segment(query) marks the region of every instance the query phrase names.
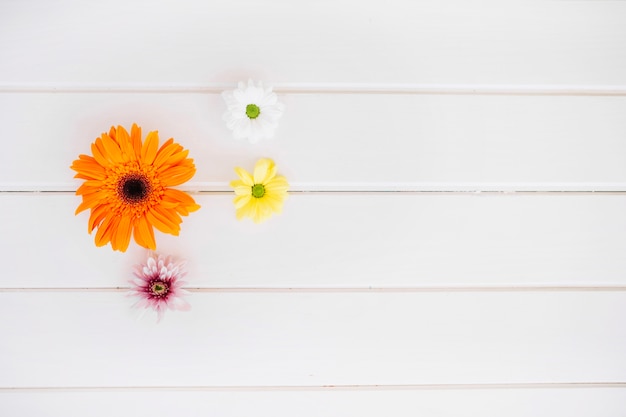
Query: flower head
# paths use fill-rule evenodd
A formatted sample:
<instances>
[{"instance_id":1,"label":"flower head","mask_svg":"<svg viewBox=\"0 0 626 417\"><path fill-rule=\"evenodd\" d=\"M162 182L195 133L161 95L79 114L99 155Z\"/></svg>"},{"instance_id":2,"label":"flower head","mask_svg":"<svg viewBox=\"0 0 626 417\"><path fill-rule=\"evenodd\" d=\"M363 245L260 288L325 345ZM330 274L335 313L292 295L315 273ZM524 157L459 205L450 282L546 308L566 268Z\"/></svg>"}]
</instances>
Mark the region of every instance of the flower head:
<instances>
[{"instance_id":1,"label":"flower head","mask_svg":"<svg viewBox=\"0 0 626 417\"><path fill-rule=\"evenodd\" d=\"M136 279L128 281L132 284L130 295L140 298L133 307L152 308L157 312L159 322L162 318L166 309L186 311L190 309L190 305L181 297L188 293L180 287L186 283L180 279L186 274L183 270L183 262L175 262L169 257L165 257L150 253L145 264L136 265L134 273Z\"/></svg>"},{"instance_id":2,"label":"flower head","mask_svg":"<svg viewBox=\"0 0 626 417\"><path fill-rule=\"evenodd\" d=\"M251 79L246 87L243 82L239 82L237 89L232 91L223 91L222 96L229 110L224 115L224 119L227 123L227 127L233 131L233 134L236 139L248 139L250 143L255 143L262 139L272 138L279 119L284 111L284 105L278 101L276 94L272 92L272 88L268 87L264 87L260 81L256 87Z\"/></svg>"},{"instance_id":3,"label":"flower head","mask_svg":"<svg viewBox=\"0 0 626 417\"><path fill-rule=\"evenodd\" d=\"M122 126L112 127L108 134L104 133L91 144L93 156L81 155L70 167L78 173L74 177L86 180L75 193L83 196L75 214L90 209L88 228L89 234L97 227L95 242L97 246L103 246L110 242L113 249L124 252L128 247L131 235L138 244L149 249L156 249L153 226L164 233L178 235L183 216L200 208L188 194L168 187L180 185L195 175L195 166L192 159L187 158L188 152L170 138L159 148L158 131L150 132L142 144L140 127L133 123L130 135Z\"/></svg>"},{"instance_id":4,"label":"flower head","mask_svg":"<svg viewBox=\"0 0 626 417\"><path fill-rule=\"evenodd\" d=\"M251 217L255 223L259 223L267 219L274 213L281 213L283 202L287 196L287 192L289 185L285 177L276 174L277 169L272 159L262 158L256 164L252 175L242 168L238 167L235 170L240 179L231 181L230 185L234 188L236 196L234 202L236 209L236 217L240 220L244 217Z\"/></svg>"}]
</instances>

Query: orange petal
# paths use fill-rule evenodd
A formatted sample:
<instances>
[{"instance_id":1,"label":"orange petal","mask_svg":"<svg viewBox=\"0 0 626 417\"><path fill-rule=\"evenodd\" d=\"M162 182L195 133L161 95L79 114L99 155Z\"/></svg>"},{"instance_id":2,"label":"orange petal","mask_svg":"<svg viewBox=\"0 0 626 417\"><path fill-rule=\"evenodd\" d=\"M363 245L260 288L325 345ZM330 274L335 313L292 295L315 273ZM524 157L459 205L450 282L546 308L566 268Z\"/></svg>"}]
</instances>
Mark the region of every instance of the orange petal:
<instances>
[{"instance_id":1,"label":"orange petal","mask_svg":"<svg viewBox=\"0 0 626 417\"><path fill-rule=\"evenodd\" d=\"M110 129L109 133L110 139L111 137L114 141L116 138L116 130L114 126L113 125ZM105 135L107 134L103 134L103 136Z\"/></svg>"},{"instance_id":2,"label":"orange petal","mask_svg":"<svg viewBox=\"0 0 626 417\"><path fill-rule=\"evenodd\" d=\"M194 212L200 209L201 207L201 206L197 204L192 204L194 205L189 205L185 206L188 211L190 212Z\"/></svg>"},{"instance_id":3,"label":"orange petal","mask_svg":"<svg viewBox=\"0 0 626 417\"><path fill-rule=\"evenodd\" d=\"M148 165L152 164L157 153L159 140L158 135L158 131L153 131L148 133L147 137L142 147L141 154L141 159L144 164Z\"/></svg>"},{"instance_id":4,"label":"orange petal","mask_svg":"<svg viewBox=\"0 0 626 417\"><path fill-rule=\"evenodd\" d=\"M189 211L187 209L184 205L178 205L174 208L176 212L182 216L187 216L189 215Z\"/></svg>"},{"instance_id":5,"label":"orange petal","mask_svg":"<svg viewBox=\"0 0 626 417\"><path fill-rule=\"evenodd\" d=\"M105 156L101 151L102 146L98 146L97 144L98 142L102 143L100 139L96 139L96 141L95 142L91 144L91 150L93 155L95 159L102 167L106 167L110 165L108 160Z\"/></svg>"},{"instance_id":6,"label":"orange petal","mask_svg":"<svg viewBox=\"0 0 626 417\"><path fill-rule=\"evenodd\" d=\"M135 156L135 160L139 157L141 156L141 150L142 146L141 137L141 128L136 125L138 124L133 123L131 130L131 140Z\"/></svg>"},{"instance_id":7,"label":"orange petal","mask_svg":"<svg viewBox=\"0 0 626 417\"><path fill-rule=\"evenodd\" d=\"M146 216L140 216L136 221L134 227L134 233L135 241L141 246L145 247L149 249L156 250L156 244L154 236L154 232L152 226L148 222Z\"/></svg>"},{"instance_id":8,"label":"orange petal","mask_svg":"<svg viewBox=\"0 0 626 417\"><path fill-rule=\"evenodd\" d=\"M124 161L135 160L135 156L129 134L123 126L118 126L117 132L117 136L116 141L120 148Z\"/></svg>"},{"instance_id":9,"label":"orange petal","mask_svg":"<svg viewBox=\"0 0 626 417\"><path fill-rule=\"evenodd\" d=\"M78 214L84 210L93 208L100 204L100 198L98 195L94 194L91 194L83 196L83 200L80 205L79 205L75 211L75 214Z\"/></svg>"},{"instance_id":10,"label":"orange petal","mask_svg":"<svg viewBox=\"0 0 626 417\"><path fill-rule=\"evenodd\" d=\"M161 162L154 161L158 172L162 171L168 167L175 166L177 165L186 159L189 153L189 150L183 150L183 148L179 146L179 148L174 152L165 160ZM156 158L159 160L159 157Z\"/></svg>"},{"instance_id":11,"label":"orange petal","mask_svg":"<svg viewBox=\"0 0 626 417\"><path fill-rule=\"evenodd\" d=\"M195 200L191 196L184 192L176 189L168 188L164 192L163 198L170 201L175 201L184 204L188 204L195 205Z\"/></svg>"},{"instance_id":12,"label":"orange petal","mask_svg":"<svg viewBox=\"0 0 626 417\"><path fill-rule=\"evenodd\" d=\"M139 218L135 216L133 223L131 224L132 230L132 235L135 241L138 245L143 247L147 247L147 243L144 240L142 235L138 230L138 224Z\"/></svg>"},{"instance_id":13,"label":"orange petal","mask_svg":"<svg viewBox=\"0 0 626 417\"><path fill-rule=\"evenodd\" d=\"M85 161L75 160L71 167L71 168L81 174L95 179L102 180L106 178L106 172L104 168L100 165L96 163L92 163Z\"/></svg>"},{"instance_id":14,"label":"orange petal","mask_svg":"<svg viewBox=\"0 0 626 417\"><path fill-rule=\"evenodd\" d=\"M173 210L169 209L165 209L158 205L152 207L153 213L159 215L161 219L172 224L175 228L180 229L179 225L182 223L182 218Z\"/></svg>"},{"instance_id":15,"label":"orange petal","mask_svg":"<svg viewBox=\"0 0 626 417\"><path fill-rule=\"evenodd\" d=\"M194 176L196 171L194 167L178 166L174 166L176 167L171 167L162 172L160 176L161 184L165 187L176 186L184 183L190 179Z\"/></svg>"},{"instance_id":16,"label":"orange petal","mask_svg":"<svg viewBox=\"0 0 626 417\"><path fill-rule=\"evenodd\" d=\"M169 141L173 140L171 139L159 149L153 165L157 168L164 164L169 158L169 157L183 148L179 145Z\"/></svg>"},{"instance_id":17,"label":"orange petal","mask_svg":"<svg viewBox=\"0 0 626 417\"><path fill-rule=\"evenodd\" d=\"M110 216L105 217L103 221L98 228L95 238L95 242L96 246L100 247L105 245L111 241L112 234L116 227L119 222L119 217L112 214L108 215Z\"/></svg>"},{"instance_id":18,"label":"orange petal","mask_svg":"<svg viewBox=\"0 0 626 417\"><path fill-rule=\"evenodd\" d=\"M124 162L123 156L119 146L113 139L105 135L102 138L102 144L106 153L106 154L113 163L120 163Z\"/></svg>"},{"instance_id":19,"label":"orange petal","mask_svg":"<svg viewBox=\"0 0 626 417\"><path fill-rule=\"evenodd\" d=\"M104 219L109 213L109 207L106 205L102 205L96 207L91 211L90 216L88 223L88 232L91 234L94 229L99 226Z\"/></svg>"},{"instance_id":20,"label":"orange petal","mask_svg":"<svg viewBox=\"0 0 626 417\"><path fill-rule=\"evenodd\" d=\"M146 217L149 222L155 227L162 232L174 235L178 235L180 228L177 224L170 219L157 211L156 207L152 207L146 213ZM176 215L180 220L180 218L176 213Z\"/></svg>"},{"instance_id":21,"label":"orange petal","mask_svg":"<svg viewBox=\"0 0 626 417\"><path fill-rule=\"evenodd\" d=\"M96 187L83 183L76 191L76 195L80 195L96 193L100 190L100 187Z\"/></svg>"},{"instance_id":22,"label":"orange petal","mask_svg":"<svg viewBox=\"0 0 626 417\"><path fill-rule=\"evenodd\" d=\"M118 227L114 230L113 241L118 249L122 252L126 251L129 245L131 234L131 216L121 216L120 221Z\"/></svg>"}]
</instances>

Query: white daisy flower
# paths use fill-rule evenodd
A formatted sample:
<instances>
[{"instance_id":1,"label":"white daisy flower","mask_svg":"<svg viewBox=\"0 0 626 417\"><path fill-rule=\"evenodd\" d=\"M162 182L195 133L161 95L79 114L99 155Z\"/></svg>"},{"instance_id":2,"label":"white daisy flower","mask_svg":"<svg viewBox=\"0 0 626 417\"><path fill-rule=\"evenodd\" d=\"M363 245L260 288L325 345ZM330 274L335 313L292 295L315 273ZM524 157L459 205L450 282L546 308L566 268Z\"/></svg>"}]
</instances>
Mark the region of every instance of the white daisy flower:
<instances>
[{"instance_id":1,"label":"white daisy flower","mask_svg":"<svg viewBox=\"0 0 626 417\"><path fill-rule=\"evenodd\" d=\"M222 96L229 110L223 115L228 127L233 131L234 139L247 139L251 143L255 143L262 139L269 139L273 136L279 120L284 111L284 105L278 101L277 95L273 93L271 87L264 88L260 81L256 87L250 78L247 86L242 82L238 82L238 88L232 91L223 91Z\"/></svg>"}]
</instances>

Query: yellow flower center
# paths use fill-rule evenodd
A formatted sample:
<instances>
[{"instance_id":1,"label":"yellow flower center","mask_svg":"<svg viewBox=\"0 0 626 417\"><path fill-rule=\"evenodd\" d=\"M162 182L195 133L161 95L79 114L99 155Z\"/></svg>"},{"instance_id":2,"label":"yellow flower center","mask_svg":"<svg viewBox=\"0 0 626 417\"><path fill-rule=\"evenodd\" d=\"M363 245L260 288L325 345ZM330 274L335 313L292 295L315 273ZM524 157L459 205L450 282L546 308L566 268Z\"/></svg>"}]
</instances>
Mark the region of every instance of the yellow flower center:
<instances>
[{"instance_id":1,"label":"yellow flower center","mask_svg":"<svg viewBox=\"0 0 626 417\"><path fill-rule=\"evenodd\" d=\"M168 292L169 290L169 286L165 283L161 281L154 281L150 287L152 295L159 297L165 296Z\"/></svg>"},{"instance_id":2,"label":"yellow flower center","mask_svg":"<svg viewBox=\"0 0 626 417\"><path fill-rule=\"evenodd\" d=\"M248 104L246 108L246 115L251 119L256 119L260 114L260 109L257 105L253 104Z\"/></svg>"},{"instance_id":3,"label":"yellow flower center","mask_svg":"<svg viewBox=\"0 0 626 417\"><path fill-rule=\"evenodd\" d=\"M265 192L265 188L263 184L255 184L252 186L252 190L251 192L253 197L258 198L260 198L264 196Z\"/></svg>"}]
</instances>

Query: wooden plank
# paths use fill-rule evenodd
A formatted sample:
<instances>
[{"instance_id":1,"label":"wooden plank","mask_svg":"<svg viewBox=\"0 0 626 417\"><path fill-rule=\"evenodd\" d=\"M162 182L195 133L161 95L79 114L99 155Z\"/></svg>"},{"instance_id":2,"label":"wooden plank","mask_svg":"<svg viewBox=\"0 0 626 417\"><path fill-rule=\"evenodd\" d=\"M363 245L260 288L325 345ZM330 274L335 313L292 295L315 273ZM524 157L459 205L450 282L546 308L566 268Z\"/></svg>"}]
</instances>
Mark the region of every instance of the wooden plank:
<instances>
[{"instance_id":1,"label":"wooden plank","mask_svg":"<svg viewBox=\"0 0 626 417\"><path fill-rule=\"evenodd\" d=\"M494 4L479 8L475 2L438 3L397 0L382 4L378 2L328 1L294 5L278 0L262 2L214 0L208 3L195 0L172 3L162 2L145 7L143 2L110 1L105 5L79 4L66 0L52 3L38 2L37 7L18 1L4 1L0 7L0 77L3 83L201 83L253 76L280 82L303 82L467 84L626 84L626 35L624 28L625 5L621 2L582 2L572 1Z\"/></svg>"},{"instance_id":2,"label":"wooden plank","mask_svg":"<svg viewBox=\"0 0 626 417\"><path fill-rule=\"evenodd\" d=\"M556 415L566 415L572 417L586 417L590 415L601 415L605 417L622 417L626 397L626 391L622 389L538 389L531 390L409 391L404 390L319 392L315 391L210 392L186 391L152 391L148 390L109 392L0 392L0 411L13 415L35 415L45 417L107 417L112 414L142 417L173 415L197 416L216 415L227 417L238 417L247 415L280 417L285 416L317 417L322 415L328 417L352 415L367 416L395 415L399 417L421 415L436 415L442 417L495 417L505 415L512 417L552 417Z\"/></svg>"},{"instance_id":3,"label":"wooden plank","mask_svg":"<svg viewBox=\"0 0 626 417\"><path fill-rule=\"evenodd\" d=\"M202 209L185 218L179 238L157 232L158 251L188 259L190 286L218 288L349 288L525 286L626 286L626 259L621 252L626 243L626 195L500 195L496 196L400 194L292 194L285 204L284 213L260 225L236 220L231 195L194 195ZM133 265L144 260L146 251L133 243L127 253L114 252L108 247L97 248L87 230L88 213L73 216L81 198L67 194L36 194L2 193L0 197L0 256L4 270L0 277L0 288L49 287L126 287Z\"/></svg>"},{"instance_id":4,"label":"wooden plank","mask_svg":"<svg viewBox=\"0 0 626 417\"><path fill-rule=\"evenodd\" d=\"M193 294L191 312L169 314L159 325L152 314L133 321L138 312L131 310L132 300L119 293L0 293L0 314L20 319L0 321L1 387L198 386L289 386L529 383L626 382L624 318L626 311L626 293L522 293L334 294Z\"/></svg>"},{"instance_id":5,"label":"wooden plank","mask_svg":"<svg viewBox=\"0 0 626 417\"><path fill-rule=\"evenodd\" d=\"M218 94L0 94L0 111L5 137L5 151L0 154L0 189L9 190L75 189L78 184L68 166L81 153L90 153L90 143L111 125L139 123L145 131L159 130L163 141L172 136L189 150L197 165L197 175L188 185L193 188L224 189L233 176L233 167L242 165L251 168L258 157L267 156L274 158L282 171L297 188L309 190L481 189L626 190L626 167L622 157L626 152L626 97L430 96L398 95L287 95L283 97L287 110L274 139L255 146L233 140L222 119L225 106Z\"/></svg>"}]
</instances>

